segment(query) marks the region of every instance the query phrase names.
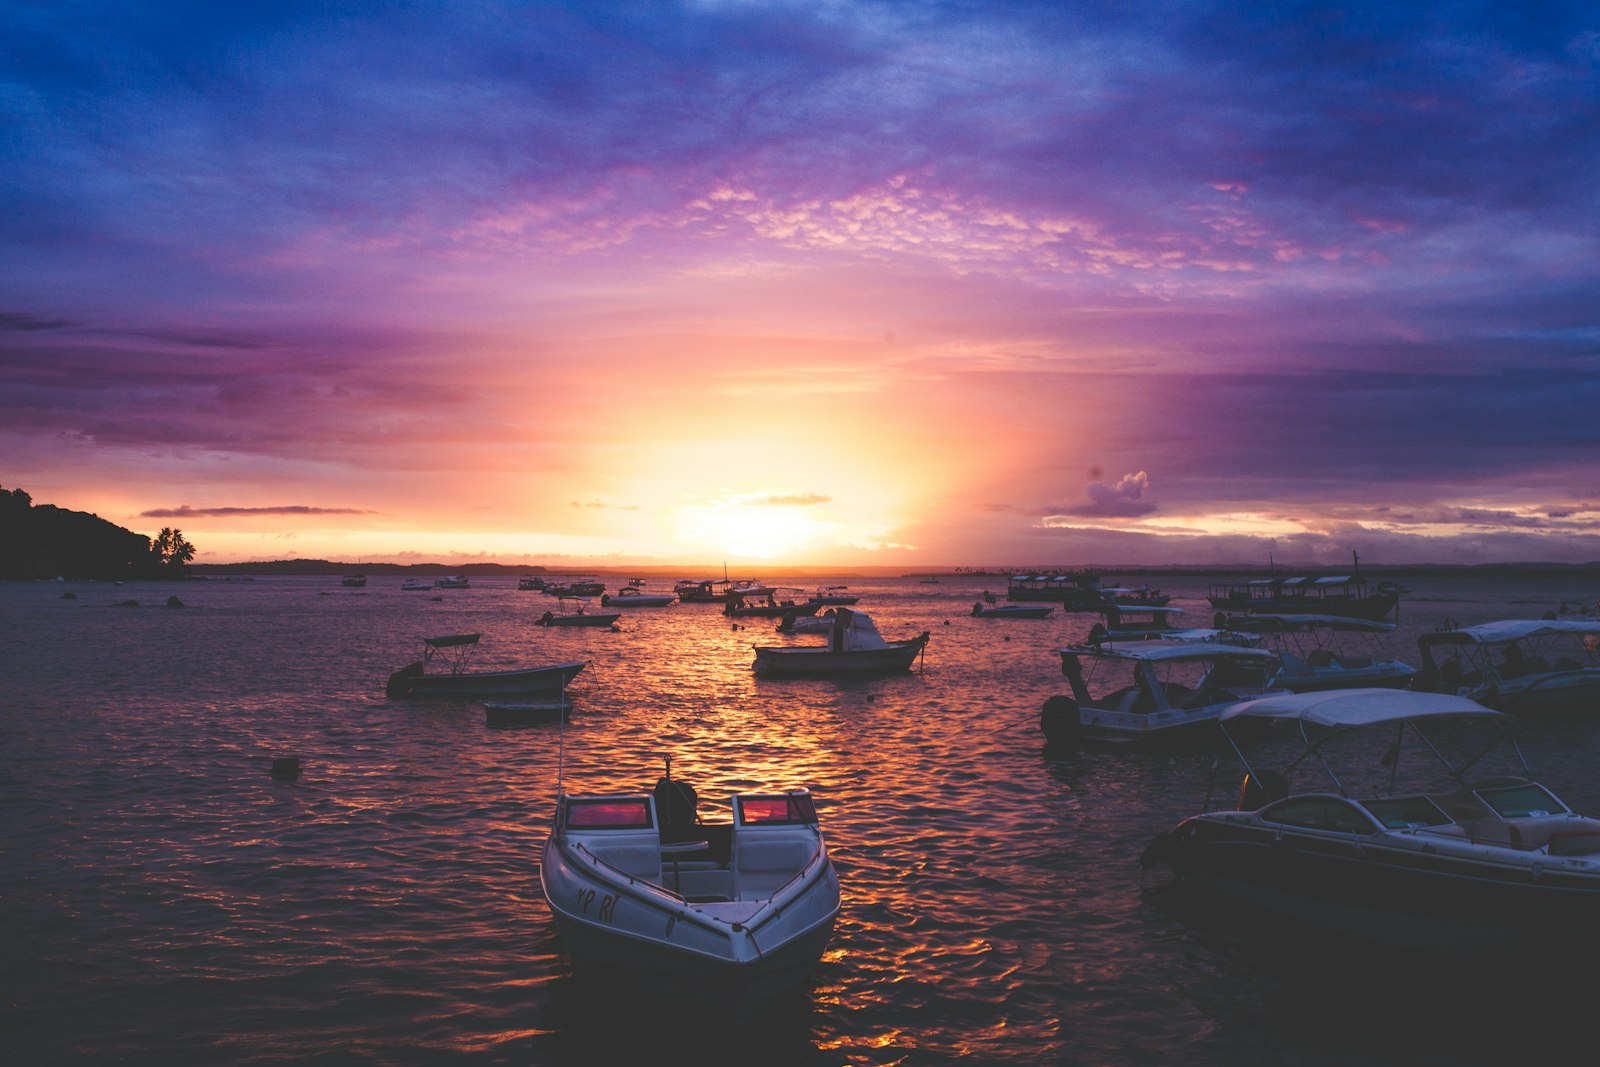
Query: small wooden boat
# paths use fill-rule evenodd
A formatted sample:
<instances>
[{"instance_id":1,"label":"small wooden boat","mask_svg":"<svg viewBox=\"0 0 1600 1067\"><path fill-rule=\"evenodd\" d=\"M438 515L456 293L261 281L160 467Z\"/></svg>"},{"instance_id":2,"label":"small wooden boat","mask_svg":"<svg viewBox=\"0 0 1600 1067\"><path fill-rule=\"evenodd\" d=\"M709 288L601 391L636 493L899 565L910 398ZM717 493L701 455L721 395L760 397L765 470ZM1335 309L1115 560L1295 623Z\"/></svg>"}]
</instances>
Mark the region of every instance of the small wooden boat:
<instances>
[{"instance_id":1,"label":"small wooden boat","mask_svg":"<svg viewBox=\"0 0 1600 1067\"><path fill-rule=\"evenodd\" d=\"M560 721L570 713L571 703L561 700L547 702L529 703L484 702L486 726L507 726L540 724Z\"/></svg>"},{"instance_id":2,"label":"small wooden boat","mask_svg":"<svg viewBox=\"0 0 1600 1067\"><path fill-rule=\"evenodd\" d=\"M590 613L586 610L589 600L583 597L562 597L560 601L561 607L560 612L547 611L536 621L539 626L581 626L602 627L611 626L620 616L619 612Z\"/></svg>"},{"instance_id":3,"label":"small wooden boat","mask_svg":"<svg viewBox=\"0 0 1600 1067\"><path fill-rule=\"evenodd\" d=\"M546 666L489 671L470 671L466 669L481 637L477 633L424 638L424 657L391 674L386 687L387 696L519 696L554 693L559 694L586 665L588 661L574 661ZM439 673L427 673L427 665L436 659L442 659L450 669Z\"/></svg>"},{"instance_id":4,"label":"small wooden boat","mask_svg":"<svg viewBox=\"0 0 1600 1067\"><path fill-rule=\"evenodd\" d=\"M732 794L732 823L700 822L694 790L670 779L670 767L651 793L559 795L553 828L543 848L540 881L556 927L579 976L656 1005L690 1008L735 1020L804 985L829 941L840 904L839 880L825 846L812 796L806 789Z\"/></svg>"},{"instance_id":5,"label":"small wooden boat","mask_svg":"<svg viewBox=\"0 0 1600 1067\"><path fill-rule=\"evenodd\" d=\"M753 646L755 655L752 669L758 674L770 677L790 678L801 677L819 678L873 675L906 671L922 655L931 635L928 631L907 640L887 641L879 633L870 617L847 607L839 607L836 612L827 644L814 646Z\"/></svg>"},{"instance_id":6,"label":"small wooden boat","mask_svg":"<svg viewBox=\"0 0 1600 1067\"><path fill-rule=\"evenodd\" d=\"M859 602L861 596L847 592L849 587L842 585L820 586L809 598L823 606L830 606L853 605Z\"/></svg>"}]
</instances>

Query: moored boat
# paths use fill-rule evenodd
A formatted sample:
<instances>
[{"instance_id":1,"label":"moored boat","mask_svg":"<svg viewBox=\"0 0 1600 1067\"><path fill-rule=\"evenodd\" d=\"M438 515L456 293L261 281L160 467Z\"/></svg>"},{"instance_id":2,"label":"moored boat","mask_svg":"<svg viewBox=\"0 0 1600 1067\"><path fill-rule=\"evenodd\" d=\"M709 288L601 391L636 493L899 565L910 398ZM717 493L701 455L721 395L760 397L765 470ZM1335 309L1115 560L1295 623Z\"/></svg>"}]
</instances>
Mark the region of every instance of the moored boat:
<instances>
[{"instance_id":1,"label":"moored boat","mask_svg":"<svg viewBox=\"0 0 1600 1067\"><path fill-rule=\"evenodd\" d=\"M631 584L619 590L615 597L607 594L601 596L602 606L621 608L664 607L674 604L677 599L675 594L655 594L643 592L642 587Z\"/></svg>"},{"instance_id":2,"label":"moored boat","mask_svg":"<svg viewBox=\"0 0 1600 1067\"><path fill-rule=\"evenodd\" d=\"M1074 645L1061 649L1061 670L1071 686L1072 696L1049 697L1041 710L1040 727L1050 744L1099 743L1143 745L1215 730L1215 722L1227 707L1272 691L1267 681L1277 665L1277 656L1268 650L1218 641L1158 639Z\"/></svg>"},{"instance_id":3,"label":"moored boat","mask_svg":"<svg viewBox=\"0 0 1600 1067\"><path fill-rule=\"evenodd\" d=\"M787 587L774 587L758 593L731 592L724 606L723 614L729 617L771 617L778 618L790 616L814 615L822 605L816 600L797 601L792 594L798 594L804 590Z\"/></svg>"},{"instance_id":4,"label":"moored boat","mask_svg":"<svg viewBox=\"0 0 1600 1067\"><path fill-rule=\"evenodd\" d=\"M552 627L560 626L565 627L609 627L621 617L619 612L588 612L589 599L585 597L564 596L559 599L559 611L547 611L536 621L537 625Z\"/></svg>"},{"instance_id":5,"label":"moored boat","mask_svg":"<svg viewBox=\"0 0 1600 1067\"><path fill-rule=\"evenodd\" d=\"M1230 906L1257 928L1269 920L1318 937L1330 946L1356 946L1363 952L1402 950L1445 956L1559 960L1594 968L1600 946L1600 820L1581 816L1533 778L1508 729L1514 720L1461 696L1388 689L1355 689L1279 695L1242 703L1225 712L1220 728L1240 759L1245 775L1234 810L1205 810L1154 839L1140 865L1168 867L1181 887ZM1297 754L1278 771L1267 765L1274 751ZM1273 737L1287 730L1298 734L1291 748ZM1508 757L1509 775L1490 758L1496 751ZM1244 744L1244 724L1254 724L1255 743ZM1302 772L1318 780L1307 788L1297 785Z\"/></svg>"},{"instance_id":6,"label":"moored boat","mask_svg":"<svg viewBox=\"0 0 1600 1067\"><path fill-rule=\"evenodd\" d=\"M434 584L437 589L465 589L470 587L470 578L464 575L452 575L438 578Z\"/></svg>"},{"instance_id":7,"label":"moored boat","mask_svg":"<svg viewBox=\"0 0 1600 1067\"><path fill-rule=\"evenodd\" d=\"M345 587L356 588L364 587L367 583L367 577L363 574L352 574L341 577L341 585Z\"/></svg>"},{"instance_id":8,"label":"moored boat","mask_svg":"<svg viewBox=\"0 0 1600 1067\"><path fill-rule=\"evenodd\" d=\"M485 671L468 671L467 667L479 643L480 635L473 633L424 638L424 659L410 664L390 676L386 688L387 696L521 696L562 692L588 661L572 661L544 666ZM427 666L437 659L445 663L447 671L427 674Z\"/></svg>"},{"instance_id":9,"label":"moored boat","mask_svg":"<svg viewBox=\"0 0 1600 1067\"><path fill-rule=\"evenodd\" d=\"M829 939L840 905L840 890L810 791L738 792L730 796L731 822L702 822L695 791L670 778L670 770L649 793L560 794L552 830L543 849L539 879L555 925L578 975L656 1005L714 1012L734 1024L808 982Z\"/></svg>"},{"instance_id":10,"label":"moored boat","mask_svg":"<svg viewBox=\"0 0 1600 1067\"><path fill-rule=\"evenodd\" d=\"M1010 618L1041 619L1048 618L1054 611L1054 605L1047 604L987 603L981 600L974 602L970 615L974 617L983 618Z\"/></svg>"},{"instance_id":11,"label":"moored boat","mask_svg":"<svg viewBox=\"0 0 1600 1067\"><path fill-rule=\"evenodd\" d=\"M414 578L404 580L400 588L404 591L428 591L433 588L433 584L427 580Z\"/></svg>"},{"instance_id":12,"label":"moored boat","mask_svg":"<svg viewBox=\"0 0 1600 1067\"><path fill-rule=\"evenodd\" d=\"M1254 615L1230 618L1219 614L1215 621L1217 628L1255 634L1280 657L1280 666L1271 679L1272 686L1296 692L1371 687L1401 688L1409 685L1417 669L1393 656L1385 640L1396 628L1394 623L1352 617L1320 615Z\"/></svg>"},{"instance_id":13,"label":"moored boat","mask_svg":"<svg viewBox=\"0 0 1600 1067\"><path fill-rule=\"evenodd\" d=\"M1360 574L1326 576L1293 576L1247 579L1243 581L1212 583L1207 598L1213 608L1228 613L1339 615L1377 620L1396 612L1400 597L1398 586L1382 584L1374 590Z\"/></svg>"},{"instance_id":14,"label":"moored boat","mask_svg":"<svg viewBox=\"0 0 1600 1067\"><path fill-rule=\"evenodd\" d=\"M847 607L835 608L834 622L828 633L828 642L822 645L788 646L752 646L756 657L751 667L758 675L781 678L826 678L874 675L907 671L924 651L931 635L927 630L910 639L890 641L884 639L869 616Z\"/></svg>"},{"instance_id":15,"label":"moored boat","mask_svg":"<svg viewBox=\"0 0 1600 1067\"><path fill-rule=\"evenodd\" d=\"M1518 714L1600 710L1600 619L1505 620L1423 634L1417 639L1422 660L1418 688L1467 696L1494 709Z\"/></svg>"},{"instance_id":16,"label":"moored boat","mask_svg":"<svg viewBox=\"0 0 1600 1067\"><path fill-rule=\"evenodd\" d=\"M486 726L508 726L540 724L560 721L570 713L571 704L563 699L538 702L507 702L489 701L484 703Z\"/></svg>"}]
</instances>

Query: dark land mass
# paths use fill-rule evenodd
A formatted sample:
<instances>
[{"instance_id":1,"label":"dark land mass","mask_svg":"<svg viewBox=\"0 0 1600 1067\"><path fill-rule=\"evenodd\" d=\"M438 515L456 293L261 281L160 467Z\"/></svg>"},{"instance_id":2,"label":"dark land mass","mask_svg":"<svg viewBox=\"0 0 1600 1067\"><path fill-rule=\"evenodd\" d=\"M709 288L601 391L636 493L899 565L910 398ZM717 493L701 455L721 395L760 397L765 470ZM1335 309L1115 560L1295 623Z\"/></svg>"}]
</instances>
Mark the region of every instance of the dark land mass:
<instances>
[{"instance_id":1,"label":"dark land mass","mask_svg":"<svg viewBox=\"0 0 1600 1067\"><path fill-rule=\"evenodd\" d=\"M0 580L36 580L57 578L110 580L176 578L184 576L182 569L165 566L153 549L151 539L88 513L68 510L49 505L34 505L23 490L0 490Z\"/></svg>"}]
</instances>

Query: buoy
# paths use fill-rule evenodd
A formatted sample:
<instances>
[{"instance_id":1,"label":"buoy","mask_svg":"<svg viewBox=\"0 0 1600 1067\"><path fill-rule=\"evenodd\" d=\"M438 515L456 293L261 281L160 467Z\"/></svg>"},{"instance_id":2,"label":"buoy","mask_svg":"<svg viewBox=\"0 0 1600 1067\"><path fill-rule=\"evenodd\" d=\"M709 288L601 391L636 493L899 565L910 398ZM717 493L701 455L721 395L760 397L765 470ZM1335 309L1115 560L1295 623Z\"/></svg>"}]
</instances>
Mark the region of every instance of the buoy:
<instances>
[{"instance_id":1,"label":"buoy","mask_svg":"<svg viewBox=\"0 0 1600 1067\"><path fill-rule=\"evenodd\" d=\"M300 760L296 757L281 757L273 760L271 771L272 777L279 779L297 779L301 771Z\"/></svg>"},{"instance_id":2,"label":"buoy","mask_svg":"<svg viewBox=\"0 0 1600 1067\"><path fill-rule=\"evenodd\" d=\"M1081 724L1078 705L1074 699L1064 696L1054 696L1044 701L1040 716L1040 725L1048 743L1054 745L1066 745L1076 742Z\"/></svg>"}]
</instances>

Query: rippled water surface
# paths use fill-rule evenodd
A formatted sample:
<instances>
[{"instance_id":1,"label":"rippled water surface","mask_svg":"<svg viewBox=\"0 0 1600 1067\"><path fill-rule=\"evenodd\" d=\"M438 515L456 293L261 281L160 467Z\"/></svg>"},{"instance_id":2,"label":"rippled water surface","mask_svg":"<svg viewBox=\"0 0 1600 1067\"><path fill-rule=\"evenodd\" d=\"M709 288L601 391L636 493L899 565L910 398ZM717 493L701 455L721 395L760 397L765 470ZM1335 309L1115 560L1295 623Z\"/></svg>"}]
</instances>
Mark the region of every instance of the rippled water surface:
<instances>
[{"instance_id":1,"label":"rippled water surface","mask_svg":"<svg viewBox=\"0 0 1600 1067\"><path fill-rule=\"evenodd\" d=\"M1517 997L1534 975L1468 982L1272 949L1249 934L1176 909L1136 861L1150 838L1199 806L1213 780L1210 747L1148 753L1046 752L1036 721L1042 700L1065 689L1055 649L1085 635L1095 616L983 621L966 615L977 593L1004 580L954 577L941 581L845 579L889 638L934 633L918 672L864 682L766 681L752 676L750 643L781 643L767 619L736 628L709 604L631 610L613 631L534 626L551 601L506 579L475 579L470 590L402 593L397 577L346 590L333 578L120 586L50 583L0 585L5 667L0 703L0 827L5 945L0 1022L8 1062L287 1062L590 1064L639 1060L709 1063L1440 1064L1501 1062L1530 1040L1583 1039L1582 991L1540 977L1538 997ZM596 994L574 978L555 938L536 874L563 751L567 789L647 788L668 756L709 806L737 788L810 786L841 876L845 906L811 988L751 1027L731 1033L708 1004L704 1021L654 1019ZM478 668L585 659L569 728L489 729L476 701L386 699L386 676L418 656L425 635L481 632ZM1417 633L1442 624L1531 616L1598 591L1549 581L1419 581L1403 603L1395 652L1414 664ZM1582 811L1600 812L1588 723L1526 723L1523 745L1543 778ZM1210 619L1202 582L1167 583L1193 621ZM270 762L288 754L303 762L298 781L273 779Z\"/></svg>"}]
</instances>

